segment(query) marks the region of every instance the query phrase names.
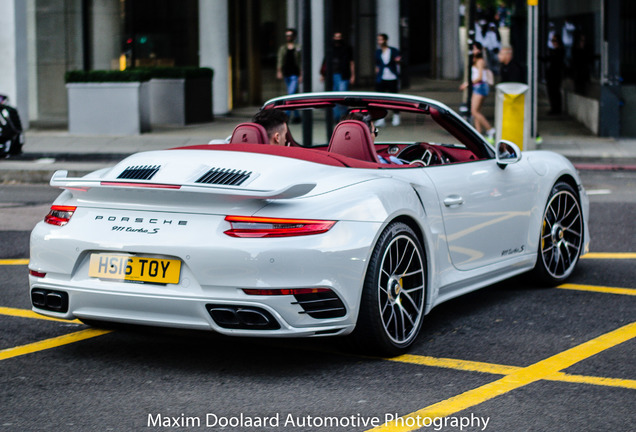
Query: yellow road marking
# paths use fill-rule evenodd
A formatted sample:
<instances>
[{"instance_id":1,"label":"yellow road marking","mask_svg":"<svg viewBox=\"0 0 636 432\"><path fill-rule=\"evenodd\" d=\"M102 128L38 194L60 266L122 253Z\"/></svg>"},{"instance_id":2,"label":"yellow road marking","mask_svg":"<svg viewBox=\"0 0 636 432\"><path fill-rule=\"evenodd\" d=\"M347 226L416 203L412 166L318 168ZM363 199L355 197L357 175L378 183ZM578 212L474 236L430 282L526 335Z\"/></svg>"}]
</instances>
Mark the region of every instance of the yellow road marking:
<instances>
[{"instance_id":1,"label":"yellow road marking","mask_svg":"<svg viewBox=\"0 0 636 432\"><path fill-rule=\"evenodd\" d=\"M384 359L394 362L404 363L466 371L503 375L508 375L523 369L522 367L490 363L479 362L446 358L441 358L417 355L406 354L401 356ZM589 384L596 385L636 389L636 380L611 378L569 374L562 372L556 373L542 378L549 381L554 381Z\"/></svg>"},{"instance_id":2,"label":"yellow road marking","mask_svg":"<svg viewBox=\"0 0 636 432\"><path fill-rule=\"evenodd\" d=\"M384 359L395 362L406 363L428 366L447 368L459 370L494 374L507 375L515 372L520 368L513 366L495 364L471 361L443 358L407 354L396 357Z\"/></svg>"},{"instance_id":3,"label":"yellow road marking","mask_svg":"<svg viewBox=\"0 0 636 432\"><path fill-rule=\"evenodd\" d=\"M600 377L569 374L562 372L558 372L550 376L544 378L545 380L563 382L577 383L613 387L619 387L631 389L636 389L636 380Z\"/></svg>"},{"instance_id":4,"label":"yellow road marking","mask_svg":"<svg viewBox=\"0 0 636 432\"><path fill-rule=\"evenodd\" d=\"M580 258L584 259L636 259L636 253L587 253Z\"/></svg>"},{"instance_id":5,"label":"yellow road marking","mask_svg":"<svg viewBox=\"0 0 636 432\"><path fill-rule=\"evenodd\" d=\"M0 361L3 360L36 352L69 344L106 334L111 332L110 330L94 329L86 329L80 331L40 341L29 344L1 350L0 351Z\"/></svg>"},{"instance_id":6,"label":"yellow road marking","mask_svg":"<svg viewBox=\"0 0 636 432\"><path fill-rule=\"evenodd\" d=\"M36 319L47 320L69 323L74 323L81 324L80 320L71 320L61 319L50 317L44 316L36 313L31 310L13 308L5 307L0 307L0 315L12 316L19 317Z\"/></svg>"},{"instance_id":7,"label":"yellow road marking","mask_svg":"<svg viewBox=\"0 0 636 432\"><path fill-rule=\"evenodd\" d=\"M0 265L26 265L29 263L29 259L0 259Z\"/></svg>"},{"instance_id":8,"label":"yellow road marking","mask_svg":"<svg viewBox=\"0 0 636 432\"><path fill-rule=\"evenodd\" d=\"M629 295L633 296L636 295L636 289L624 288L609 287L599 286L586 285L572 284L564 284L557 287L557 288L562 289L575 290L582 291L595 292L615 294L625 295Z\"/></svg>"},{"instance_id":9,"label":"yellow road marking","mask_svg":"<svg viewBox=\"0 0 636 432\"><path fill-rule=\"evenodd\" d=\"M521 367L481 362L425 356L407 354L402 356L386 359L394 362L405 363L467 371L503 375L507 375L518 371ZM549 377L545 380L580 383L636 389L636 380L631 380L601 377L577 375L572 375L561 372L559 372ZM38 314L30 310L4 307L0 307L0 315L55 321L60 322L81 324L80 320L66 320L49 317Z\"/></svg>"},{"instance_id":10,"label":"yellow road marking","mask_svg":"<svg viewBox=\"0 0 636 432\"><path fill-rule=\"evenodd\" d=\"M634 322L536 363L507 375L500 379L456 396L429 406L373 429L373 431L408 431L416 429L423 419L430 418L446 417L477 405L511 391L554 375L564 369L592 356L636 337L636 322Z\"/></svg>"}]
</instances>

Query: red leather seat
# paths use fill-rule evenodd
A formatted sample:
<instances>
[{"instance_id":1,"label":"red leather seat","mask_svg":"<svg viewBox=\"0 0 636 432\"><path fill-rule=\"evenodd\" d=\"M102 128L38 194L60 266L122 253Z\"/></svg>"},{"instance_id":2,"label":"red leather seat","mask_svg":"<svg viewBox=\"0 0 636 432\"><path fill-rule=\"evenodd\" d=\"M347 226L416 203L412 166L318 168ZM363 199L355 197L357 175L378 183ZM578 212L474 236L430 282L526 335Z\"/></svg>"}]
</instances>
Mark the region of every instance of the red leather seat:
<instances>
[{"instance_id":1,"label":"red leather seat","mask_svg":"<svg viewBox=\"0 0 636 432\"><path fill-rule=\"evenodd\" d=\"M328 151L334 153L368 162L379 163L378 155L374 147L373 139L367 125L363 122L355 120L346 120L339 123L334 130L329 144Z\"/></svg>"},{"instance_id":2,"label":"red leather seat","mask_svg":"<svg viewBox=\"0 0 636 432\"><path fill-rule=\"evenodd\" d=\"M249 143L256 144L268 144L269 142L268 136L266 130L262 125L255 123L243 123L238 125L237 125L232 134L230 141L231 144Z\"/></svg>"}]
</instances>

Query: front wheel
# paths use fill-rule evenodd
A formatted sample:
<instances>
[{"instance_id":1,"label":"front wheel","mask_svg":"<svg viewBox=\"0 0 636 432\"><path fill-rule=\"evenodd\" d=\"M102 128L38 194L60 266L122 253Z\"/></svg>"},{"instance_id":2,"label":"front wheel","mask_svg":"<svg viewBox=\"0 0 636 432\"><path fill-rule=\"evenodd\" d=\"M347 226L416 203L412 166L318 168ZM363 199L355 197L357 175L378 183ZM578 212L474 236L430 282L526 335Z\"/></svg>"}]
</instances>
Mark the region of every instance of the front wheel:
<instances>
[{"instance_id":1,"label":"front wheel","mask_svg":"<svg viewBox=\"0 0 636 432\"><path fill-rule=\"evenodd\" d=\"M568 183L560 182L554 186L544 212L537 262L534 271L540 282L553 286L562 283L572 274L580 256L583 239L583 217L577 193Z\"/></svg>"},{"instance_id":2,"label":"front wheel","mask_svg":"<svg viewBox=\"0 0 636 432\"><path fill-rule=\"evenodd\" d=\"M395 355L402 353L414 342L420 331L425 309L426 285L426 261L422 246L417 236L409 226L400 222L394 222L383 231L375 247L370 260L364 284L358 320L353 336L359 346L376 354Z\"/></svg>"}]
</instances>

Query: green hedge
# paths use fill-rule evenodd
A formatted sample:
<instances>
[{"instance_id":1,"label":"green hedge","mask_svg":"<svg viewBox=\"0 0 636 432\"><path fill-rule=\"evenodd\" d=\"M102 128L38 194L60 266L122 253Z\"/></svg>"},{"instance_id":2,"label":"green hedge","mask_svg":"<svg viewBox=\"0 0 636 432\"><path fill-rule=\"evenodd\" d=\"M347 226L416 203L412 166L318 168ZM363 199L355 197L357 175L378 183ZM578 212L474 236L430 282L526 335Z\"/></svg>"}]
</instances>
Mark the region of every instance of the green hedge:
<instances>
[{"instance_id":1,"label":"green hedge","mask_svg":"<svg viewBox=\"0 0 636 432\"><path fill-rule=\"evenodd\" d=\"M135 68L122 71L114 70L93 70L89 71L77 70L65 72L65 83L71 83L110 82L134 82L147 81L153 78L207 78L212 79L213 75L213 70L209 68L189 67L147 67L143 68Z\"/></svg>"},{"instance_id":2,"label":"green hedge","mask_svg":"<svg viewBox=\"0 0 636 432\"><path fill-rule=\"evenodd\" d=\"M143 68L135 68L130 70L146 72L150 74L151 78L169 78L173 79L184 78L205 78L212 79L213 75L213 70L209 68L193 67L145 67Z\"/></svg>"}]
</instances>

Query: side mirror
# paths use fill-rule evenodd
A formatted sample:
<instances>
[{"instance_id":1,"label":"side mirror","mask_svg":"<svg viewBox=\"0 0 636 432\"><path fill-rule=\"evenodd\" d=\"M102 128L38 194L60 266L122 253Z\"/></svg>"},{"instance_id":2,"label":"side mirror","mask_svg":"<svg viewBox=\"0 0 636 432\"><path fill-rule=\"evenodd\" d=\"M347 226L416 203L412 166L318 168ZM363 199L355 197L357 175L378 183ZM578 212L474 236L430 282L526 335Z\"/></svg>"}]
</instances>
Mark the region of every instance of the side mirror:
<instances>
[{"instance_id":1,"label":"side mirror","mask_svg":"<svg viewBox=\"0 0 636 432\"><path fill-rule=\"evenodd\" d=\"M497 164L498 164L500 168L504 169L507 165L516 163L520 161L522 157L521 151L517 145L510 141L502 140L497 143L495 151Z\"/></svg>"}]
</instances>

